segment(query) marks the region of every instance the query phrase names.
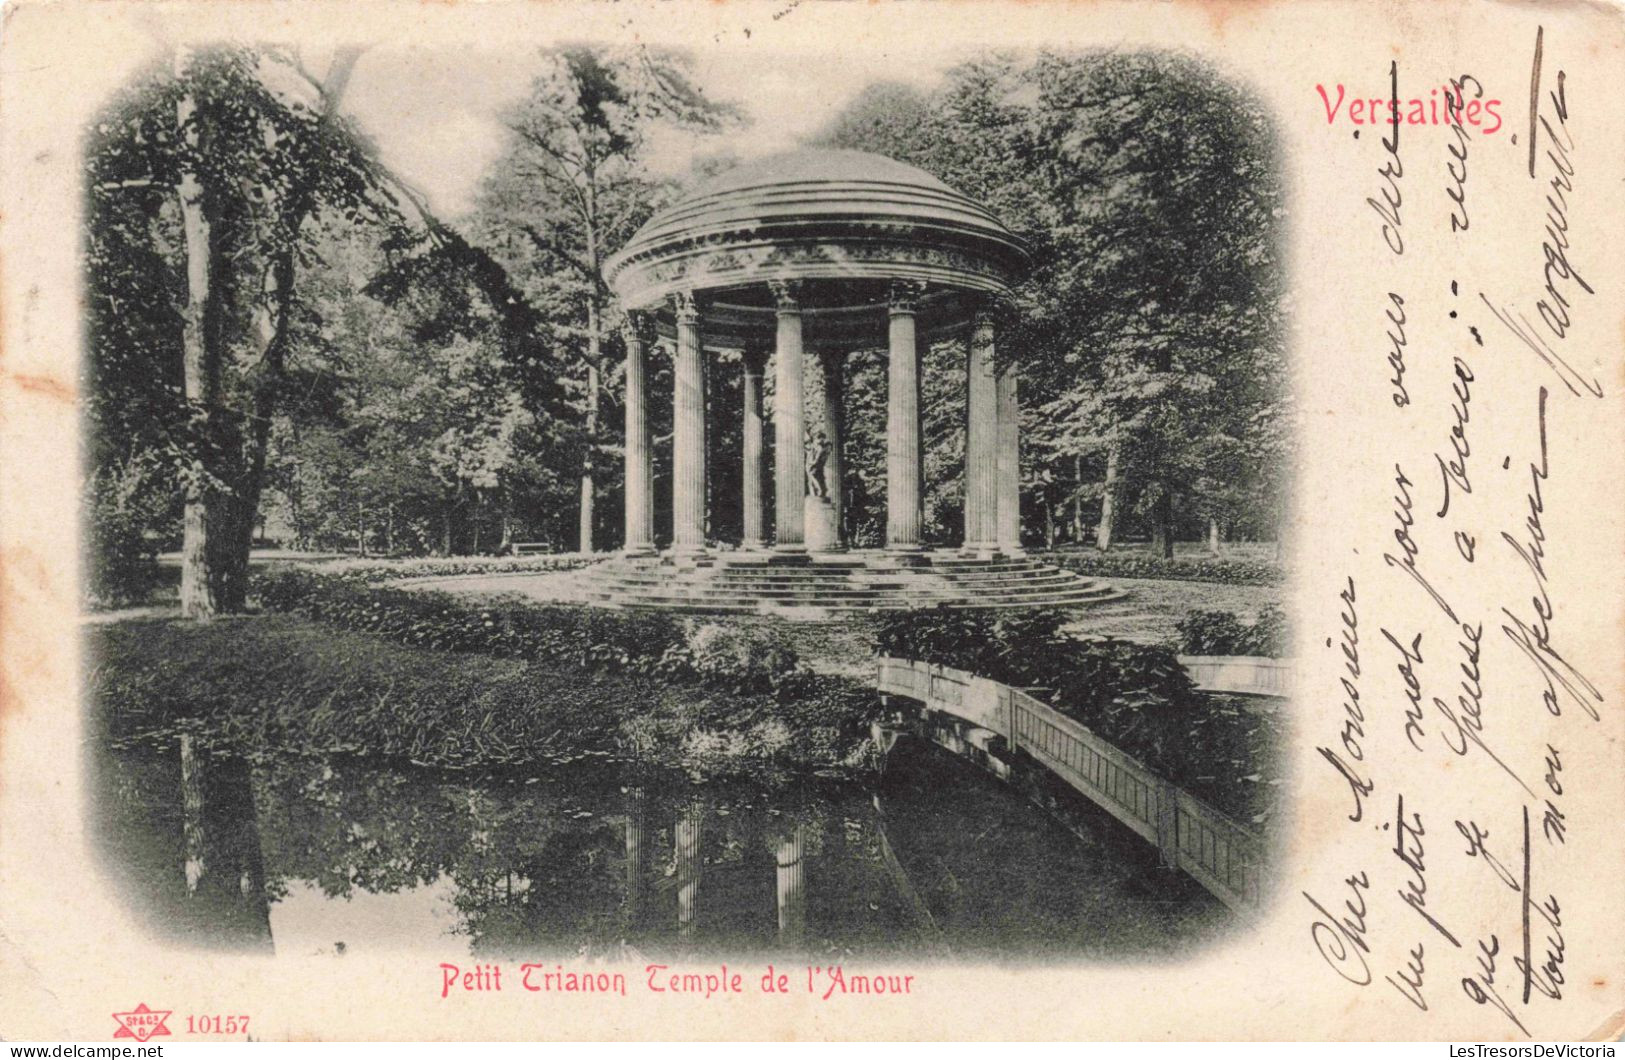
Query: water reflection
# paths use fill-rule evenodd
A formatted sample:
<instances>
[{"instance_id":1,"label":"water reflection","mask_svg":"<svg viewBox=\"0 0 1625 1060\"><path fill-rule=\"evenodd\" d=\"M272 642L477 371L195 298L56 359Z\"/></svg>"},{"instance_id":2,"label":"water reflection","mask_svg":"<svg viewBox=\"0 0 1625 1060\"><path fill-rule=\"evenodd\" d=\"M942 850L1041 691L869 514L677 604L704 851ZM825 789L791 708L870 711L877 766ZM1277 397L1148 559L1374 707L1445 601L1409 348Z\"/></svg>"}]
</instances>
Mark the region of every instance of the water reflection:
<instances>
[{"instance_id":1,"label":"water reflection","mask_svg":"<svg viewBox=\"0 0 1625 1060\"><path fill-rule=\"evenodd\" d=\"M1004 957L1081 957L1182 951L1227 924L1228 914L1195 885L1161 872L1140 847L1104 831L1095 842L1081 841L972 768L929 749L899 745L882 783L872 790L835 782L792 786L692 783L684 776L595 765L521 777L470 777L351 761L289 756L249 762L209 753L206 735L188 734L161 748L97 751L95 805L110 868L153 934L188 944L304 955L413 947L485 957L659 958L765 953Z\"/></svg>"}]
</instances>

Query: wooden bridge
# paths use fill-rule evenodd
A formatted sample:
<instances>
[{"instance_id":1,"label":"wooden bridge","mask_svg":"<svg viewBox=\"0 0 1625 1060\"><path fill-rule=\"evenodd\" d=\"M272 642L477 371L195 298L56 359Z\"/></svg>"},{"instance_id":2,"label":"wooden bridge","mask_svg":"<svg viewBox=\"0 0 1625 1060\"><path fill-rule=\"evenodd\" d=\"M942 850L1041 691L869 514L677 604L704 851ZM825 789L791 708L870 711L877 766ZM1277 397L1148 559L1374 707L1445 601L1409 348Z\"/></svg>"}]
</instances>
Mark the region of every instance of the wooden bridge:
<instances>
[{"instance_id":1,"label":"wooden bridge","mask_svg":"<svg viewBox=\"0 0 1625 1060\"><path fill-rule=\"evenodd\" d=\"M996 735L1010 752L1023 752L1159 849L1164 864L1186 872L1234 910L1251 918L1261 907L1261 878L1266 865L1264 838L1156 774L1079 723L1023 691L952 668L903 659L881 658L877 665L877 686L882 693L919 701L927 710L947 713L983 731L969 741L985 748Z\"/></svg>"}]
</instances>

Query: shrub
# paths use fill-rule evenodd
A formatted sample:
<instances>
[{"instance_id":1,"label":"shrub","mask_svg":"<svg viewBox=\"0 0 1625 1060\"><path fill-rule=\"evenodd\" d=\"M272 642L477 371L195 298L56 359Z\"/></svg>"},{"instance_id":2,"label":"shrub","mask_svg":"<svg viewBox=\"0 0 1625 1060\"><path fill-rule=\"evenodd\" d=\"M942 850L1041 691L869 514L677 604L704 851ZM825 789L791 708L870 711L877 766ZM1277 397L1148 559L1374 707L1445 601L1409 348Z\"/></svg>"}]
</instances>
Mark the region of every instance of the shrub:
<instances>
[{"instance_id":1,"label":"shrub","mask_svg":"<svg viewBox=\"0 0 1625 1060\"><path fill-rule=\"evenodd\" d=\"M1261 609L1249 631L1249 639L1245 642L1248 649L1247 654L1279 658L1285 656L1291 648L1291 634L1285 610L1276 605L1270 605Z\"/></svg>"},{"instance_id":2,"label":"shrub","mask_svg":"<svg viewBox=\"0 0 1625 1060\"><path fill-rule=\"evenodd\" d=\"M589 672L641 674L736 693L775 693L782 700L793 679L809 675L785 635L777 630L687 619L663 612L624 611L573 605L546 605L518 599L473 600L436 592L369 585L352 571L329 574L325 569L286 567L267 571L255 581L259 602L268 611L300 614L348 630L379 635L398 642L423 647L541 661Z\"/></svg>"},{"instance_id":3,"label":"shrub","mask_svg":"<svg viewBox=\"0 0 1625 1060\"><path fill-rule=\"evenodd\" d=\"M1234 612L1219 610L1195 610L1177 623L1180 652L1191 655L1221 656L1243 654L1238 648L1247 636L1247 629Z\"/></svg>"},{"instance_id":4,"label":"shrub","mask_svg":"<svg viewBox=\"0 0 1625 1060\"><path fill-rule=\"evenodd\" d=\"M880 653L958 668L1007 684L1045 689L1040 698L1154 768L1178 776L1190 770L1200 753L1186 738L1202 710L1202 700L1171 650L1111 638L1083 640L1060 632L1066 616L1057 611L990 611L939 608L900 613L883 619L876 637Z\"/></svg>"},{"instance_id":5,"label":"shrub","mask_svg":"<svg viewBox=\"0 0 1625 1060\"><path fill-rule=\"evenodd\" d=\"M104 607L126 606L147 600L158 581L157 539L146 532L155 522L152 502L143 478L136 474L105 471L92 476L85 486L86 563L85 570L87 595L93 604Z\"/></svg>"},{"instance_id":6,"label":"shrub","mask_svg":"<svg viewBox=\"0 0 1625 1060\"><path fill-rule=\"evenodd\" d=\"M256 580L257 596L268 611L298 613L346 629L377 634L402 643L444 650L480 652L506 657L544 660L588 671L693 673L685 632L677 618L659 613L618 612L585 607L538 605L522 601L470 601L442 593L373 587L345 574L334 576L314 569L294 567L270 570Z\"/></svg>"},{"instance_id":7,"label":"shrub","mask_svg":"<svg viewBox=\"0 0 1625 1060\"><path fill-rule=\"evenodd\" d=\"M759 628L744 628L712 622L693 622L689 628L686 643L686 663L702 681L741 692L770 692L788 675L799 670L799 658L783 634Z\"/></svg>"},{"instance_id":8,"label":"shrub","mask_svg":"<svg viewBox=\"0 0 1625 1060\"><path fill-rule=\"evenodd\" d=\"M1091 576L1172 580L1204 581L1235 585L1271 586L1283 583L1285 577L1279 566L1270 562L1224 559L1166 558L1143 551L1056 551L1045 555L1047 561L1063 568Z\"/></svg>"}]
</instances>

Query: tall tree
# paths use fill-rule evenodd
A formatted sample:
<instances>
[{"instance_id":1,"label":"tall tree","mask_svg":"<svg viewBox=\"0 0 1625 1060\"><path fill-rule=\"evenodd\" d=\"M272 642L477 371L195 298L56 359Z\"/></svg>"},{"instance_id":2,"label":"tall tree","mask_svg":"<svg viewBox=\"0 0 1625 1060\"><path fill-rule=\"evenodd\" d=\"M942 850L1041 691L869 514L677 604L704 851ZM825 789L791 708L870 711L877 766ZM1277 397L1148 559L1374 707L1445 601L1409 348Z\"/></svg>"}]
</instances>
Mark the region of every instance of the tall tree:
<instances>
[{"instance_id":1,"label":"tall tree","mask_svg":"<svg viewBox=\"0 0 1625 1060\"><path fill-rule=\"evenodd\" d=\"M178 379L172 394L149 394L159 434L139 432L170 462L183 495L182 613L203 619L244 606L248 550L264 475L266 440L300 322L295 282L307 219L325 209L356 219L377 209L372 162L360 141L336 116L336 105L355 61L354 53L338 52L323 80L305 74L294 53L242 48L179 51L168 66L127 91L98 124L87 164L91 202L88 243L92 290L109 296L117 285L113 254L148 253L160 277L175 277L175 311L169 316L161 304L132 306L127 320L106 319L93 333L93 377L102 383L133 372ZM169 356L179 365L174 377L162 365Z\"/></svg>"},{"instance_id":2,"label":"tall tree","mask_svg":"<svg viewBox=\"0 0 1625 1060\"><path fill-rule=\"evenodd\" d=\"M880 152L918 165L986 204L1029 244L1034 268L1015 293L1016 311L1000 338L1000 354L1019 357L1023 406L1029 411L1023 438L1024 483L1041 491L1039 511L1070 504L1080 524L1083 504L1099 505L1098 542L1105 548L1124 512L1142 520L1159 550L1169 555L1182 510L1204 518L1250 505L1235 484L1280 478L1281 447L1263 437L1284 402L1280 248L1282 199L1270 125L1257 101L1201 63L1170 54L984 56L954 68L928 97L889 85L870 89L832 123L824 142ZM952 428L928 432L929 458L951 474L962 439ZM944 424L957 423L962 387L936 394ZM901 127L887 111L895 103L910 117Z\"/></svg>"},{"instance_id":3,"label":"tall tree","mask_svg":"<svg viewBox=\"0 0 1625 1060\"><path fill-rule=\"evenodd\" d=\"M475 225L477 237L522 278L528 293L551 317L557 341L576 356L581 367L581 434L577 541L582 552L594 550L596 468L607 346L614 342L611 301L602 277L603 262L659 204L660 183L646 167L651 138L660 127L699 132L716 130L734 118L733 109L707 100L689 78L684 57L645 48L605 49L575 46L543 51L540 70L525 98L505 116L511 136L506 154L495 164L483 185Z\"/></svg>"}]
</instances>

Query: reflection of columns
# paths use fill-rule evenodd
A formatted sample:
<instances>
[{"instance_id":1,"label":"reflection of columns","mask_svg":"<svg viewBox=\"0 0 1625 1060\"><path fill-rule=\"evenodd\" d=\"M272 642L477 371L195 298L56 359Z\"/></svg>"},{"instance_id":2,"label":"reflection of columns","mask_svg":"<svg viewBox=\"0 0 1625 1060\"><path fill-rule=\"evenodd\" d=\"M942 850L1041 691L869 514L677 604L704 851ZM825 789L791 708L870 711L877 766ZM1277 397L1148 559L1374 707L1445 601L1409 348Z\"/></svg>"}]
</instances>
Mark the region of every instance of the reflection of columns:
<instances>
[{"instance_id":1,"label":"reflection of columns","mask_svg":"<svg viewBox=\"0 0 1625 1060\"><path fill-rule=\"evenodd\" d=\"M646 386L647 378L648 322L643 312L628 310L623 331L626 349L625 380L625 551L632 554L653 552L653 458L648 429Z\"/></svg>"},{"instance_id":2,"label":"reflection of columns","mask_svg":"<svg viewBox=\"0 0 1625 1060\"><path fill-rule=\"evenodd\" d=\"M997 376L998 421L997 436L997 537L1000 550L1008 553L1019 553L1021 549L1020 480L1019 435L1020 431L1016 365L1012 360Z\"/></svg>"},{"instance_id":3,"label":"reflection of columns","mask_svg":"<svg viewBox=\"0 0 1625 1060\"><path fill-rule=\"evenodd\" d=\"M700 330L700 314L693 294L683 293L673 298L677 327L677 349L674 374L673 491L673 550L681 552L703 551L705 545L705 502L706 480L704 369Z\"/></svg>"},{"instance_id":4,"label":"reflection of columns","mask_svg":"<svg viewBox=\"0 0 1625 1060\"><path fill-rule=\"evenodd\" d=\"M988 551L996 548L998 533L997 520L998 510L998 404L994 368L994 316L986 310L977 312L972 326L967 355L967 423L964 486L965 550Z\"/></svg>"},{"instance_id":5,"label":"reflection of columns","mask_svg":"<svg viewBox=\"0 0 1625 1060\"><path fill-rule=\"evenodd\" d=\"M644 821L645 803L643 791L638 788L631 788L627 793L625 836L625 907L626 923L629 930L636 928L642 913L644 902Z\"/></svg>"},{"instance_id":6,"label":"reflection of columns","mask_svg":"<svg viewBox=\"0 0 1625 1060\"><path fill-rule=\"evenodd\" d=\"M802 317L797 297L799 285L775 280L771 285L777 308L777 327L775 357L775 546L779 551L804 552L805 454L804 419Z\"/></svg>"},{"instance_id":7,"label":"reflection of columns","mask_svg":"<svg viewBox=\"0 0 1625 1060\"><path fill-rule=\"evenodd\" d=\"M693 936L697 911L697 900L703 866L702 845L703 805L697 798L686 806L674 828L679 935L685 939Z\"/></svg>"},{"instance_id":8,"label":"reflection of columns","mask_svg":"<svg viewBox=\"0 0 1625 1060\"><path fill-rule=\"evenodd\" d=\"M887 451L887 548L913 551L920 547L922 521L919 363L916 324L917 302L924 289L922 284L901 282L892 283L889 313L889 349Z\"/></svg>"},{"instance_id":9,"label":"reflection of columns","mask_svg":"<svg viewBox=\"0 0 1625 1060\"><path fill-rule=\"evenodd\" d=\"M764 473L764 446L761 395L766 356L762 351L747 350L743 354L743 490L743 548L765 548Z\"/></svg>"},{"instance_id":10,"label":"reflection of columns","mask_svg":"<svg viewBox=\"0 0 1625 1060\"><path fill-rule=\"evenodd\" d=\"M778 928L780 941L787 943L800 943L805 937L805 900L804 859L805 828L798 825L783 836L776 847L776 869Z\"/></svg>"},{"instance_id":11,"label":"reflection of columns","mask_svg":"<svg viewBox=\"0 0 1625 1060\"><path fill-rule=\"evenodd\" d=\"M844 352L825 350L819 354L823 398L822 427L829 449L826 460L824 477L834 518L836 548L844 547L846 543L844 523L845 499L844 457Z\"/></svg>"}]
</instances>

